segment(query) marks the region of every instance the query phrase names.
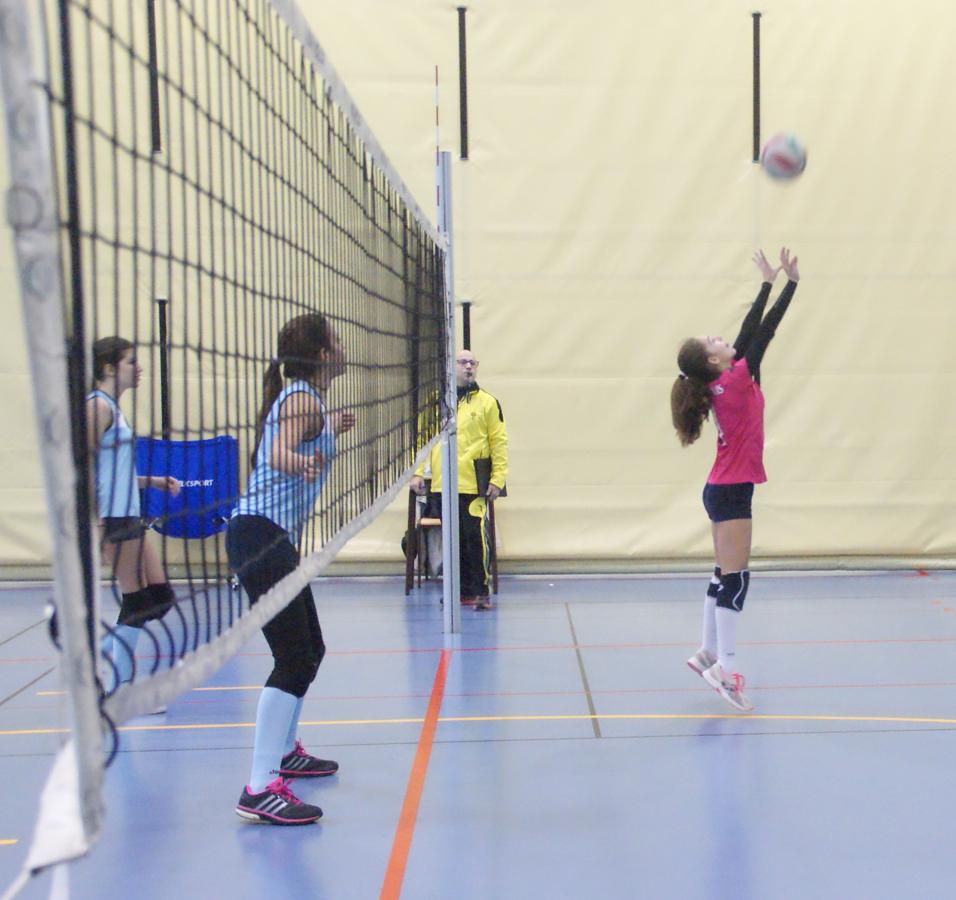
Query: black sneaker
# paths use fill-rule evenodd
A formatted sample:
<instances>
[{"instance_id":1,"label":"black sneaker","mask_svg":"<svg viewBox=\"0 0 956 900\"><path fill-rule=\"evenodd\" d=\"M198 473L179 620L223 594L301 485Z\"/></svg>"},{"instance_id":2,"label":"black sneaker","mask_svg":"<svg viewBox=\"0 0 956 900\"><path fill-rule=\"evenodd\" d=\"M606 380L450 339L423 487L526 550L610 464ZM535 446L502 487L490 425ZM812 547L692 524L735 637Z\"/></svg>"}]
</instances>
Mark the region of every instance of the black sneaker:
<instances>
[{"instance_id":1,"label":"black sneaker","mask_svg":"<svg viewBox=\"0 0 956 900\"><path fill-rule=\"evenodd\" d=\"M322 811L319 807L304 803L295 796L280 776L272 782L261 793L251 793L246 785L236 807L236 813L244 819L281 825L299 825L315 823L322 815Z\"/></svg>"},{"instance_id":2,"label":"black sneaker","mask_svg":"<svg viewBox=\"0 0 956 900\"><path fill-rule=\"evenodd\" d=\"M280 776L287 778L300 777L328 776L336 773L339 767L337 762L329 760L320 759L309 754L298 740L296 740L294 749L281 760L279 771Z\"/></svg>"}]
</instances>

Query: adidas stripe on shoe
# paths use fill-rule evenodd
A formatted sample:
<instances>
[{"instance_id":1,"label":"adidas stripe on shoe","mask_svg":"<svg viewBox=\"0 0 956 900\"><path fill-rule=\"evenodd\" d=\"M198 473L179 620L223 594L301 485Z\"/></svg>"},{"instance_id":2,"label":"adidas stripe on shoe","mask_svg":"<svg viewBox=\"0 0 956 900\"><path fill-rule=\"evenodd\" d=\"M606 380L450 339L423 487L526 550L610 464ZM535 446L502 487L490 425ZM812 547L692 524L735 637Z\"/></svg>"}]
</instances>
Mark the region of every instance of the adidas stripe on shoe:
<instances>
[{"instance_id":1,"label":"adidas stripe on shoe","mask_svg":"<svg viewBox=\"0 0 956 900\"><path fill-rule=\"evenodd\" d=\"M728 702L737 709L744 712L749 712L753 710L753 705L743 692L745 682L743 676L738 673L725 673L719 662L702 672L703 679Z\"/></svg>"},{"instance_id":2,"label":"adidas stripe on shoe","mask_svg":"<svg viewBox=\"0 0 956 900\"><path fill-rule=\"evenodd\" d=\"M235 811L243 819L280 825L300 825L313 823L323 816L320 807L304 803L297 798L289 788L286 781L279 777L267 785L264 791L257 793L250 792L247 785L243 791Z\"/></svg>"},{"instance_id":3,"label":"adidas stripe on shoe","mask_svg":"<svg viewBox=\"0 0 956 900\"><path fill-rule=\"evenodd\" d=\"M288 754L282 758L279 769L279 775L285 778L327 776L335 774L339 767L337 762L330 760L323 760L309 754L298 740L296 740L294 749Z\"/></svg>"}]
</instances>

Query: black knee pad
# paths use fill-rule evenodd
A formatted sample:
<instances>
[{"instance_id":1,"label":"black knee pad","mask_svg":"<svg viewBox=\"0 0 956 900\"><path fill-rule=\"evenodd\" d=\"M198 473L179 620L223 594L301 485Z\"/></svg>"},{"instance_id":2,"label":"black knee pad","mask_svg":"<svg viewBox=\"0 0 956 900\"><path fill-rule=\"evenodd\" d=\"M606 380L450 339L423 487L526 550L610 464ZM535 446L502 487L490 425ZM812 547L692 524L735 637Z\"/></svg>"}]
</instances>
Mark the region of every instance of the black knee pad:
<instances>
[{"instance_id":1,"label":"black knee pad","mask_svg":"<svg viewBox=\"0 0 956 900\"><path fill-rule=\"evenodd\" d=\"M137 591L123 594L118 617L117 624L134 627L142 627L149 619L149 614L153 604L152 593L148 587Z\"/></svg>"},{"instance_id":2,"label":"black knee pad","mask_svg":"<svg viewBox=\"0 0 956 900\"><path fill-rule=\"evenodd\" d=\"M311 657L308 668L308 680L310 685L314 681L324 657L326 650L324 643L320 643L315 649L315 655Z\"/></svg>"},{"instance_id":3,"label":"black knee pad","mask_svg":"<svg viewBox=\"0 0 956 900\"><path fill-rule=\"evenodd\" d=\"M748 570L739 571L721 575L716 604L718 608L724 608L738 612L742 611L749 585L750 575Z\"/></svg>"},{"instance_id":4,"label":"black knee pad","mask_svg":"<svg viewBox=\"0 0 956 900\"><path fill-rule=\"evenodd\" d=\"M123 594L118 620L118 624L134 627L143 627L147 622L160 619L169 611L175 601L175 595L168 583L150 585L138 591Z\"/></svg>"},{"instance_id":5,"label":"black knee pad","mask_svg":"<svg viewBox=\"0 0 956 900\"><path fill-rule=\"evenodd\" d=\"M720 567L715 567L714 572L707 590L706 596L716 598L719 592L721 571Z\"/></svg>"},{"instance_id":6,"label":"black knee pad","mask_svg":"<svg viewBox=\"0 0 956 900\"><path fill-rule=\"evenodd\" d=\"M153 601L150 619L160 619L171 609L177 599L171 586L167 583L155 584L149 586Z\"/></svg>"},{"instance_id":7,"label":"black knee pad","mask_svg":"<svg viewBox=\"0 0 956 900\"><path fill-rule=\"evenodd\" d=\"M301 658L294 660L277 660L274 669L266 683L267 687L273 687L300 698L304 697L309 687L316 677L324 651L324 646L319 653L311 654L306 658Z\"/></svg>"}]
</instances>

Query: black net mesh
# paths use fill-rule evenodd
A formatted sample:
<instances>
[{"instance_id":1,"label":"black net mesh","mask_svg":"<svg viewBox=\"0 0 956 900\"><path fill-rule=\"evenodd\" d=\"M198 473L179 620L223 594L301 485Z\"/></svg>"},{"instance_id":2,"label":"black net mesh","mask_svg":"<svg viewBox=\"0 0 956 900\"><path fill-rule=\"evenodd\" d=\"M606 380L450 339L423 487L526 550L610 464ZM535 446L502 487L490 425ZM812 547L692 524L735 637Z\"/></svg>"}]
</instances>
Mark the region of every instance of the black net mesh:
<instances>
[{"instance_id":1,"label":"black net mesh","mask_svg":"<svg viewBox=\"0 0 956 900\"><path fill-rule=\"evenodd\" d=\"M298 476L298 499L285 493L275 503L307 506L303 528L291 534L303 557L319 550L347 524L362 516L401 475L440 426L439 402L445 377L444 254L381 158L372 152L352 111L340 108L307 50L266 0L47 1L48 85L62 227L66 316L73 361L71 386L81 519L95 523L86 529L91 610L96 591L107 636L105 688L163 670L225 632L249 609L243 593L231 590L222 529L248 483L263 405L274 398L264 376L277 363L285 387L305 380L318 397L320 414L309 413L298 436L307 442L338 427L334 457L320 443L321 492ZM136 554L142 578L151 583L179 573L173 605L159 594L139 597L123 608L124 623L145 633L133 672L123 663L125 631L115 628L127 585L117 554ZM139 386L121 383L128 354L107 364L103 394L91 395L95 342L111 335L127 339L143 372ZM299 344L283 353L279 333L292 321L324 323L325 345ZM103 550L104 537L111 538L101 572L112 588L92 587L92 559ZM125 467L134 440L136 479L151 479L142 495ZM182 489L175 497L165 476L177 477ZM152 525L141 539L136 531L141 518ZM312 453L312 443L290 449Z\"/></svg>"}]
</instances>

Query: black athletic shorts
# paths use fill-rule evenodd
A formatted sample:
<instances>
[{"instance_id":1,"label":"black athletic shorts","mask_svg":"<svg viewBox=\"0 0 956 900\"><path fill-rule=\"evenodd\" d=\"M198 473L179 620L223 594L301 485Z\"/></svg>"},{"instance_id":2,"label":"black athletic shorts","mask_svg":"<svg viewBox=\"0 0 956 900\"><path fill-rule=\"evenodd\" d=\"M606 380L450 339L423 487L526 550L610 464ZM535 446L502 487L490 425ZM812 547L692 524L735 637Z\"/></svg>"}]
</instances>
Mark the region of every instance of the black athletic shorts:
<instances>
[{"instance_id":1,"label":"black athletic shorts","mask_svg":"<svg viewBox=\"0 0 956 900\"><path fill-rule=\"evenodd\" d=\"M146 525L140 517L107 517L102 520L104 529L102 539L103 543L117 543L142 538L147 530Z\"/></svg>"},{"instance_id":2,"label":"black athletic shorts","mask_svg":"<svg viewBox=\"0 0 956 900\"><path fill-rule=\"evenodd\" d=\"M752 501L754 490L754 482L729 484L706 484L703 493L703 503L709 517L713 522L720 522L738 519L752 519Z\"/></svg>"}]
</instances>

